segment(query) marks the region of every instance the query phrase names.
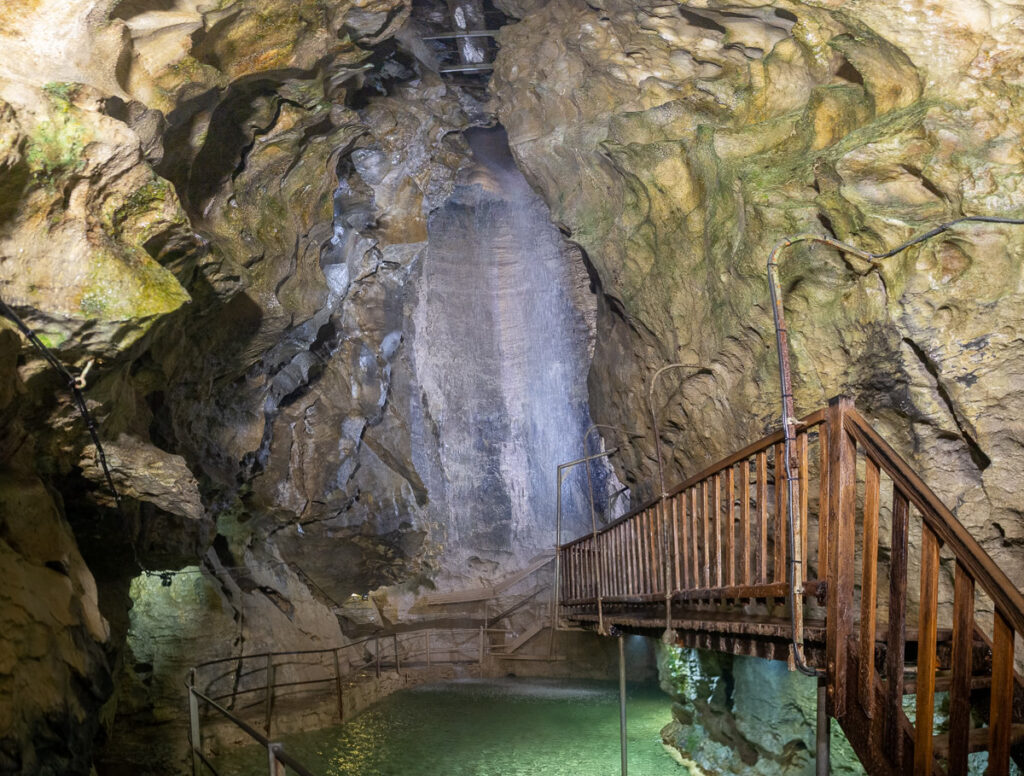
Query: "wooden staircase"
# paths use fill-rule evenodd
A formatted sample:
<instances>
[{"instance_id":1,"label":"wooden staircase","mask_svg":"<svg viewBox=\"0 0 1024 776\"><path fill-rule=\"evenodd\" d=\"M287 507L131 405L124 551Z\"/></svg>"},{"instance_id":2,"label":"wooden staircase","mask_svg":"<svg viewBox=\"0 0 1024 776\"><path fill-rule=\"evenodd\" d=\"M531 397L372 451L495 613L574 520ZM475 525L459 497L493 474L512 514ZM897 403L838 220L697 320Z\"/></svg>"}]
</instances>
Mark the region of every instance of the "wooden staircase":
<instances>
[{"instance_id":1,"label":"wooden staircase","mask_svg":"<svg viewBox=\"0 0 1024 776\"><path fill-rule=\"evenodd\" d=\"M522 568L508 574L491 584L460 590L432 593L421 596L416 602L415 609L445 607L465 611L466 607L483 609L478 615L478 620L486 636L486 655L502 660L558 660L547 647L542 654L524 654L527 650L520 651L538 635L551 628L553 605L551 595L550 572L545 571L555 562L555 552L547 551L534 557ZM492 606L498 610L492 614Z\"/></svg>"},{"instance_id":2,"label":"wooden staircase","mask_svg":"<svg viewBox=\"0 0 1024 776\"><path fill-rule=\"evenodd\" d=\"M840 398L799 422L794 459L798 482L796 542L787 545L783 432L768 436L685 481L674 490L597 531L558 548L559 617L581 626L596 624L648 634L674 629L678 644L793 661L794 631L786 566L795 558L800 564L796 598L804 615L801 635L809 665L820 670L826 684L827 713L839 723L870 774L966 774L973 752L987 752L989 776L1009 775L1011 760L1024 765L1024 684L1014 667L1014 641L1024 630L1024 596L907 463L871 427L846 398Z\"/></svg>"}]
</instances>

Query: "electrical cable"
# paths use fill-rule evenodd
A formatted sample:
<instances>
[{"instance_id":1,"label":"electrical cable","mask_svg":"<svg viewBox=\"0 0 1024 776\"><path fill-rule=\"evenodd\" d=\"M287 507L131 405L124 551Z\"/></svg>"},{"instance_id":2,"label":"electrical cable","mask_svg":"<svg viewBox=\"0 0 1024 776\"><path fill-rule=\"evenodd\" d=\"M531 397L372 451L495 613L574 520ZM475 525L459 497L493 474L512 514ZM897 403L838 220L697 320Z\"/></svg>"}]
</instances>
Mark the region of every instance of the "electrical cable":
<instances>
[{"instance_id":1,"label":"electrical cable","mask_svg":"<svg viewBox=\"0 0 1024 776\"><path fill-rule=\"evenodd\" d=\"M92 365L91 361L79 376L73 375L16 312L0 298L0 315L10 320L38 351L43 357L66 381L76 407L85 423L94 446L109 489L113 497L118 510L123 512L121 497L114 484L112 476L95 422L88 408L82 391L86 386L85 378Z\"/></svg>"},{"instance_id":2,"label":"electrical cable","mask_svg":"<svg viewBox=\"0 0 1024 776\"><path fill-rule=\"evenodd\" d=\"M775 245L770 254L767 263L769 287L776 338L784 437L784 465L787 484L786 491L789 555L787 578L789 591L794 663L798 671L806 675L821 677L824 673L806 664L802 629L802 597L796 592L796 583L802 576L803 559L796 559L796 527L800 517L794 513L798 502L794 495L794 484L798 478L793 474L792 447L796 422L788 349L788 337L783 308L781 287L778 275L778 256L782 250L800 242L812 242L826 245L856 256L877 266L878 261L886 259L933 238L962 223L975 222L1014 225L1024 225L1024 219L998 216L965 216L941 224L887 251L872 253L831 237L805 233L786 238Z\"/></svg>"}]
</instances>

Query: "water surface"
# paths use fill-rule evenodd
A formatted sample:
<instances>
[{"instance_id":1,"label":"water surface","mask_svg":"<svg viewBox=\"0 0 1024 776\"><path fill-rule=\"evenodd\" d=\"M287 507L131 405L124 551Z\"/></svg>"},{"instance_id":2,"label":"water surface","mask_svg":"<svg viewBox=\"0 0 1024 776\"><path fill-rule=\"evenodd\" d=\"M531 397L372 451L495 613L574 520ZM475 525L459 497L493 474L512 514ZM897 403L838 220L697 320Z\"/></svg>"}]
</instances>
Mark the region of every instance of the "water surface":
<instances>
[{"instance_id":1,"label":"water surface","mask_svg":"<svg viewBox=\"0 0 1024 776\"><path fill-rule=\"evenodd\" d=\"M428 685L395 693L342 726L283 738L285 748L315 772L330 776L614 776L620 771L618 690L615 682L507 679L503 680L467 680ZM662 748L659 731L671 718L669 698L653 686L630 685L627 698L629 775L687 774ZM231 766L219 770L226 776L266 773L266 751L256 748L242 752Z\"/></svg>"}]
</instances>

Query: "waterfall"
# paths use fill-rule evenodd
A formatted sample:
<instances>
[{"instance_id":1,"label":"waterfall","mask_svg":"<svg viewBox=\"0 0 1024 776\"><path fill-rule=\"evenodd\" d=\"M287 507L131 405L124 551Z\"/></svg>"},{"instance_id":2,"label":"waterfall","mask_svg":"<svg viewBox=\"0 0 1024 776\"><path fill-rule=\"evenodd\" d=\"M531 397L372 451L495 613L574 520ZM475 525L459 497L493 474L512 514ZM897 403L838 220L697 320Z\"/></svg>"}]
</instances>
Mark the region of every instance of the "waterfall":
<instances>
[{"instance_id":1,"label":"waterfall","mask_svg":"<svg viewBox=\"0 0 1024 776\"><path fill-rule=\"evenodd\" d=\"M447 512L449 552L465 546L487 555L509 551L521 557L551 546L554 538L556 466L583 454L583 432L590 423L586 384L591 333L586 322L586 305L594 306L593 296L573 292L586 279L582 265L572 263L568 247L550 220L547 208L513 164L503 129L467 132L477 165L470 177L428 221L429 248L423 261L415 314L414 362L422 393L418 429L414 429L414 455L435 507ZM585 498L585 472L579 466L562 489L567 539L590 527ZM430 440L437 442L438 459L429 461ZM602 466L596 473L603 482L608 470Z\"/></svg>"}]
</instances>

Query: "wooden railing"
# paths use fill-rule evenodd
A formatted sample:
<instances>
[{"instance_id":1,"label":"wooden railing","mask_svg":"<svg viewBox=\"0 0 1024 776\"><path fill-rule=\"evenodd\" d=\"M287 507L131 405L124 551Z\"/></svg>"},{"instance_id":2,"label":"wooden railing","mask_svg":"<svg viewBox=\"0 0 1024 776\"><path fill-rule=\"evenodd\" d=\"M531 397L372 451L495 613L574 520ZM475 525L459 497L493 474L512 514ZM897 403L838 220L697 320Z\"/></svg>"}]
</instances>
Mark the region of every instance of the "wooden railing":
<instances>
[{"instance_id":1,"label":"wooden railing","mask_svg":"<svg viewBox=\"0 0 1024 776\"><path fill-rule=\"evenodd\" d=\"M871 773L966 774L971 751L988 750L990 776L1008 774L1012 744L1024 738L1024 725L1014 725L1014 695L1024 698L1020 677L1014 672L1014 640L1024 632L1024 596L937 496L844 397L799 422L796 447L800 525L796 526L797 548L803 561L802 596L825 592L824 655L828 712L842 724L859 756ZM630 623L629 608L664 601L666 620L682 607L733 613L740 628L745 616L734 604L743 599L784 599L788 596L785 481L781 431L715 464L659 498L599 530L560 547L562 615L569 619L603 606L614 608L611 623ZM947 730L935 731L936 693L949 692ZM914 696L913 722L903 709L906 696ZM987 724L972 727L972 713Z\"/></svg>"},{"instance_id":2,"label":"wooden railing","mask_svg":"<svg viewBox=\"0 0 1024 776\"><path fill-rule=\"evenodd\" d=\"M969 752L987 748L989 755L989 776L1008 774L1013 724L1015 634L1024 633L1024 597L954 515L912 469L868 424L846 398L831 404L829 426L838 430L833 445L835 504L841 517L833 539L833 563L829 566L828 649L830 713L841 720L854 702L868 719L882 718L882 754L898 770L913 768L913 773L967 774ZM989 687L988 728L971 728L972 692ZM937 692L949 692L948 732L936 737L933 724ZM905 687L907 631L916 624L916 678L912 688ZM890 559L884 564L879 559L879 534L888 521ZM916 695L913 725L903 713L903 697ZM875 643L884 632L885 665L875 665ZM940 632L951 653L940 656L938 641ZM857 684L857 698L850 698L848 685ZM977 655L990 648L991 664ZM843 666L857 666L856 681ZM916 586L912 584L910 569L919 570ZM886 515L882 511L886 500L892 505ZM881 603L877 592L887 590ZM944 770L936 760L946 760Z\"/></svg>"},{"instance_id":3,"label":"wooden railing","mask_svg":"<svg viewBox=\"0 0 1024 776\"><path fill-rule=\"evenodd\" d=\"M562 606L569 607L594 601L632 603L664 599L667 591L677 600L726 600L780 597L786 595L787 546L783 437L781 431L762 439L683 482L667 495L638 508L600 530L596 540L588 534L562 546ZM807 533L828 535L828 510L815 510L815 524L808 524L808 502L827 502L828 470L827 443L823 444L825 411L819 411L801 420L796 437L802 526L805 590L816 590L817 572L828 560L821 552L807 556ZM818 458L820 476L812 484L809 460ZM810 546L826 547L827 541Z\"/></svg>"}]
</instances>

